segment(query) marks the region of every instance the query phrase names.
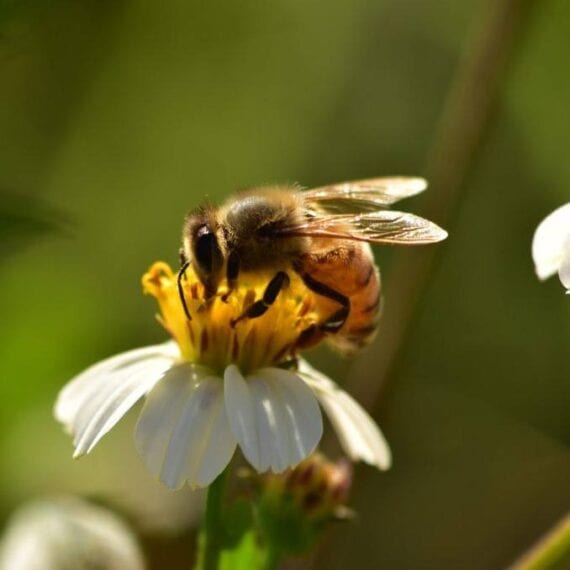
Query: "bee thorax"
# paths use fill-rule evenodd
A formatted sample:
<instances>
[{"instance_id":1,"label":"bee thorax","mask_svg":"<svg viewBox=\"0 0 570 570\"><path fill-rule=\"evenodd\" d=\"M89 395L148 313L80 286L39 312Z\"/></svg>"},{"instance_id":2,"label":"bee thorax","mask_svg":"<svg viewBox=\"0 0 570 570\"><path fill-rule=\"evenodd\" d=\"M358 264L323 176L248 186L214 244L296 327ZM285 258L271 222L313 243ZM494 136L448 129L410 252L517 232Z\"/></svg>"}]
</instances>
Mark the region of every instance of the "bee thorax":
<instances>
[{"instance_id":1,"label":"bee thorax","mask_svg":"<svg viewBox=\"0 0 570 570\"><path fill-rule=\"evenodd\" d=\"M227 247L229 252L236 252L240 260L240 266L245 270L254 270L288 265L289 261L301 252L305 240L301 238L283 238L278 236L278 230L296 223L301 215L294 195L277 191L268 192L260 190L255 193L229 202L226 206L224 215Z\"/></svg>"}]
</instances>

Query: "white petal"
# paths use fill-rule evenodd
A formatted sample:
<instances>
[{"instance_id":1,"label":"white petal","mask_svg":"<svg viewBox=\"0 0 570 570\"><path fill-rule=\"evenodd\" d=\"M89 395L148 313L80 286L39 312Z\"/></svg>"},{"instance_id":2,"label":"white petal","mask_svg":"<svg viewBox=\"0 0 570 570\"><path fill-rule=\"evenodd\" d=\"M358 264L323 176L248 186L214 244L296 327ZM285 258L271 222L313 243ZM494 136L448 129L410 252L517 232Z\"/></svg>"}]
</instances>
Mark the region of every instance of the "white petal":
<instances>
[{"instance_id":1,"label":"white petal","mask_svg":"<svg viewBox=\"0 0 570 570\"><path fill-rule=\"evenodd\" d=\"M227 414L231 429L241 448L249 462L257 468L260 462L257 428L254 403L248 386L236 365L230 365L224 371L224 394Z\"/></svg>"},{"instance_id":2,"label":"white petal","mask_svg":"<svg viewBox=\"0 0 570 570\"><path fill-rule=\"evenodd\" d=\"M559 276L560 280L564 286L567 290L567 294L570 294L570 234L565 243L563 252L559 272Z\"/></svg>"},{"instance_id":3,"label":"white petal","mask_svg":"<svg viewBox=\"0 0 570 570\"><path fill-rule=\"evenodd\" d=\"M291 372L274 368L265 368L244 379L235 366L229 366L225 373L225 397L227 414L233 432L246 458L260 472L270 469L276 472L281 472L290 466L298 464L315 449L322 435L322 419L318 404L311 390L301 378Z\"/></svg>"},{"instance_id":4,"label":"white petal","mask_svg":"<svg viewBox=\"0 0 570 570\"><path fill-rule=\"evenodd\" d=\"M59 394L54 411L56 418L65 425L72 423L78 410L78 402L83 399L83 394L90 389L96 390L101 377L120 371L145 360L166 358L175 359L179 353L175 343L170 341L165 343L132 350L108 358L93 365L69 381Z\"/></svg>"},{"instance_id":5,"label":"white petal","mask_svg":"<svg viewBox=\"0 0 570 570\"><path fill-rule=\"evenodd\" d=\"M540 223L535 232L532 244L532 256L534 261L536 273L539 279L543 280L549 277L558 271L562 260L563 247L570 233L570 203L569 203L557 209L549 215Z\"/></svg>"},{"instance_id":6,"label":"white petal","mask_svg":"<svg viewBox=\"0 0 570 570\"><path fill-rule=\"evenodd\" d=\"M186 482L195 487L207 486L220 474L230 461L236 446L225 412L222 380L191 364L181 364L171 369L148 396L136 428L136 442L137 448L147 468L169 488L178 489Z\"/></svg>"},{"instance_id":7,"label":"white petal","mask_svg":"<svg viewBox=\"0 0 570 570\"><path fill-rule=\"evenodd\" d=\"M126 352L105 360L91 367L79 375L66 385L60 393L56 403L54 412L57 419L63 423L69 431L74 434L75 456L79 456L92 450L98 442L128 411L140 398L146 394L172 365L178 353L172 342L161 345L147 347Z\"/></svg>"},{"instance_id":8,"label":"white petal","mask_svg":"<svg viewBox=\"0 0 570 570\"><path fill-rule=\"evenodd\" d=\"M330 379L312 367L304 360L300 358L299 367L299 372L313 389L336 431L343 449L352 460L360 460L384 470L388 469L391 464L391 453L387 442L376 423L369 415L351 396L341 389Z\"/></svg>"}]
</instances>

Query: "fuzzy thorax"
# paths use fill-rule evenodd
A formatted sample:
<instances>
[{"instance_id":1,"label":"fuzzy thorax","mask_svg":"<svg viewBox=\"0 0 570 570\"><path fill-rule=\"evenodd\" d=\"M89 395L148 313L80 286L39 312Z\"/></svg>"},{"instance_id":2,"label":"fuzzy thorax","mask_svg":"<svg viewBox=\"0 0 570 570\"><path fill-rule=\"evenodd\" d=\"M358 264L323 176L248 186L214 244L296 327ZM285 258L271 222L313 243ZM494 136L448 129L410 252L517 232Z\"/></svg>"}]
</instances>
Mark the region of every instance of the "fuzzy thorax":
<instances>
[{"instance_id":1,"label":"fuzzy thorax","mask_svg":"<svg viewBox=\"0 0 570 570\"><path fill-rule=\"evenodd\" d=\"M235 364L245 374L267 366L279 365L294 356L302 333L320 321L313 296L306 288L298 276L290 274L290 284L280 292L276 300L261 317L252 319L244 318L235 323L249 305L263 296L263 291L273 275L258 273L240 275L238 287L227 295L227 285L223 281L216 295L206 299L205 289L192 268L188 268L182 281L185 300L192 319L187 318L178 292L177 275L166 262L155 262L142 278L143 290L157 299L160 309L159 321L178 344L183 359L221 372L230 364Z\"/></svg>"}]
</instances>

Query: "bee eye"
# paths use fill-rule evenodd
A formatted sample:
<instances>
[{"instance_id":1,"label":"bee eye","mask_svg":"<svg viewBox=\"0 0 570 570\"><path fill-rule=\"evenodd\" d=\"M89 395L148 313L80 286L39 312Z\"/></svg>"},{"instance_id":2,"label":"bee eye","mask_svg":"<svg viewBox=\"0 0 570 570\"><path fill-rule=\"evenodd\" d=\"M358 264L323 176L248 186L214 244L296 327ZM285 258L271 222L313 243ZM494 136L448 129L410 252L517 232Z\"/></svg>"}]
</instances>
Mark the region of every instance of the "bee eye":
<instances>
[{"instance_id":1,"label":"bee eye","mask_svg":"<svg viewBox=\"0 0 570 570\"><path fill-rule=\"evenodd\" d=\"M216 236L206 224L198 228L195 235L193 251L195 260L201 272L206 276L211 274L220 268L223 262L223 256Z\"/></svg>"}]
</instances>

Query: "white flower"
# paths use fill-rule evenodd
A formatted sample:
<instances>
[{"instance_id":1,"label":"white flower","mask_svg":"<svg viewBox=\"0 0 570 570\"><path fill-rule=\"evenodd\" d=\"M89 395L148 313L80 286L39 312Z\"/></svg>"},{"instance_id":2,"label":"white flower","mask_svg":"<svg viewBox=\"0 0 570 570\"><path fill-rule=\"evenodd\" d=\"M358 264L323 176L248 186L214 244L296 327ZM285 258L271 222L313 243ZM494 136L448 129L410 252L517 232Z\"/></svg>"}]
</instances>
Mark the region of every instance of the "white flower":
<instances>
[{"instance_id":1,"label":"white flower","mask_svg":"<svg viewBox=\"0 0 570 570\"><path fill-rule=\"evenodd\" d=\"M532 244L532 255L537 275L541 280L546 279L558 272L560 280L567 290L568 295L570 291L570 202L557 209L549 215L540 223L535 232Z\"/></svg>"},{"instance_id":2,"label":"white flower","mask_svg":"<svg viewBox=\"0 0 570 570\"><path fill-rule=\"evenodd\" d=\"M55 407L56 416L74 436L75 456L88 453L140 398L147 397L138 421L135 438L137 449L148 469L170 488L178 489L186 482L196 487L209 485L225 468L239 445L245 457L257 471L280 472L299 463L315 449L322 435L322 420L317 401L321 403L338 434L342 446L351 459L364 461L381 469L387 469L390 464L389 448L378 427L360 405L332 381L301 359L297 372L275 367L265 367L244 376L234 363L226 367L222 379L206 367L183 361L176 343L168 343L126 352L96 364L71 381L61 392Z\"/></svg>"},{"instance_id":3,"label":"white flower","mask_svg":"<svg viewBox=\"0 0 570 570\"><path fill-rule=\"evenodd\" d=\"M64 498L36 500L21 507L10 518L5 533L0 542L0 570L87 570L91 569L112 570L143 570L145 565L134 535L124 523L111 512L73 497Z\"/></svg>"},{"instance_id":4,"label":"white flower","mask_svg":"<svg viewBox=\"0 0 570 570\"><path fill-rule=\"evenodd\" d=\"M348 455L354 460L361 460L385 470L390 466L390 452L381 432L364 410L332 381L298 358L298 342L305 331L314 329L321 318L313 298L298 278L292 277L290 285L261 318L235 320L254 299L260 297L267 282L263 276L243 280L244 284L226 295L209 296L197 276L190 269L182 283L186 304L192 316L189 320L180 300L177 277L166 264L158 262L143 277L143 289L158 300L161 312L159 320L176 341L130 351L102 361L76 377L61 391L55 407L55 415L73 435L76 457L90 452L103 436L144 396L146 400L137 425L135 437L137 450L149 470L171 489L178 489L187 482L194 487L207 486L225 469L238 445L251 465L259 472L280 472L299 463L315 450L323 433L319 402L327 413Z\"/></svg>"}]
</instances>

